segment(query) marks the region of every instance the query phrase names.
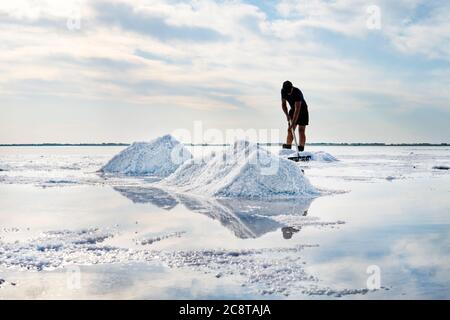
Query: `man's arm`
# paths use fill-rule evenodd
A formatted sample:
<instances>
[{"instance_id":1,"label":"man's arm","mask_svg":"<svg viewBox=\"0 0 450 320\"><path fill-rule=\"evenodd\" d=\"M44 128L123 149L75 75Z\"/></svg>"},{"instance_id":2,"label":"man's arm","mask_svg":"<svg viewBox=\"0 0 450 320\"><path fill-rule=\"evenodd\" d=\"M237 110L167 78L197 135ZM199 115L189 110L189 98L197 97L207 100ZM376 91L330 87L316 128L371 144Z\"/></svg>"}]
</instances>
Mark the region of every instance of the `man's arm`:
<instances>
[{"instance_id":1,"label":"man's arm","mask_svg":"<svg viewBox=\"0 0 450 320\"><path fill-rule=\"evenodd\" d=\"M293 129L295 129L300 112L301 108L301 101L296 101L295 104L295 108L293 117L291 125L292 130Z\"/></svg>"},{"instance_id":2,"label":"man's arm","mask_svg":"<svg viewBox=\"0 0 450 320\"><path fill-rule=\"evenodd\" d=\"M286 99L282 99L282 109L286 116L288 121L289 121L289 116L287 108Z\"/></svg>"}]
</instances>

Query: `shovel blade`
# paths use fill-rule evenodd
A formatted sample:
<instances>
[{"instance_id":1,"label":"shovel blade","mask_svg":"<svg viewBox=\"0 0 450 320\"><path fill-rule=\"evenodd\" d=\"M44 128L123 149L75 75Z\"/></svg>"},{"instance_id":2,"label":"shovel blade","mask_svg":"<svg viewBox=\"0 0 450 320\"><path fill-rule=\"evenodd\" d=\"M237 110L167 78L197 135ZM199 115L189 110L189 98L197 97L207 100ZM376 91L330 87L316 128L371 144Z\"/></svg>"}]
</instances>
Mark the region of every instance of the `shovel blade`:
<instances>
[{"instance_id":1,"label":"shovel blade","mask_svg":"<svg viewBox=\"0 0 450 320\"><path fill-rule=\"evenodd\" d=\"M296 162L305 161L303 162L309 161L311 160L311 156L307 155L309 156L298 156L288 157L289 160Z\"/></svg>"}]
</instances>

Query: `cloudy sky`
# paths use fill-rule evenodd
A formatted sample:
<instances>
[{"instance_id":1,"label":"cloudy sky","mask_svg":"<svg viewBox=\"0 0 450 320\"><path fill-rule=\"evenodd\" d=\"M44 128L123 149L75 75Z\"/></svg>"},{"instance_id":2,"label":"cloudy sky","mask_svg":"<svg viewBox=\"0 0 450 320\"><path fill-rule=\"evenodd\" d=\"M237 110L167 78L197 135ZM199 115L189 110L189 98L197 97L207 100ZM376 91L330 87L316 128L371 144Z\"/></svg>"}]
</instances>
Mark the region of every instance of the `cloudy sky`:
<instances>
[{"instance_id":1,"label":"cloudy sky","mask_svg":"<svg viewBox=\"0 0 450 320\"><path fill-rule=\"evenodd\" d=\"M425 0L301 0L261 1L251 0L229 1L196 0L188 1L119 1L115 0L97 1L31 1L16 0L0 2L0 143L79 142L102 142L146 140L182 128L193 130L193 121L200 120L205 129L279 129L283 135L286 122L280 108L280 88L283 81L289 79L302 90L310 107L309 141L318 142L450 142L450 2L446 0L429 1Z\"/></svg>"}]
</instances>

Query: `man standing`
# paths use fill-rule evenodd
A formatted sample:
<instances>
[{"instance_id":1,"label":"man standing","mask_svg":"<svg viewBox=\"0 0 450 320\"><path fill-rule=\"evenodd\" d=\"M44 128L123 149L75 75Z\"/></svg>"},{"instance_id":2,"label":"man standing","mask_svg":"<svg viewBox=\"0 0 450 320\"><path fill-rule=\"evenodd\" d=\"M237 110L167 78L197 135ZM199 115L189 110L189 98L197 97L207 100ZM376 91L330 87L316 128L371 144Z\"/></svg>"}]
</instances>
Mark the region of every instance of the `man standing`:
<instances>
[{"instance_id":1,"label":"man standing","mask_svg":"<svg viewBox=\"0 0 450 320\"><path fill-rule=\"evenodd\" d=\"M283 145L283 148L291 149L293 138L293 133L298 125L299 129L300 143L299 147L299 151L304 151L306 139L305 131L306 127L309 123L309 118L308 107L306 102L300 89L294 87L290 81L285 81L282 88L281 92L282 104L282 108L287 118L288 122L288 132L287 137L286 144ZM289 101L290 109L288 113L286 101Z\"/></svg>"}]
</instances>

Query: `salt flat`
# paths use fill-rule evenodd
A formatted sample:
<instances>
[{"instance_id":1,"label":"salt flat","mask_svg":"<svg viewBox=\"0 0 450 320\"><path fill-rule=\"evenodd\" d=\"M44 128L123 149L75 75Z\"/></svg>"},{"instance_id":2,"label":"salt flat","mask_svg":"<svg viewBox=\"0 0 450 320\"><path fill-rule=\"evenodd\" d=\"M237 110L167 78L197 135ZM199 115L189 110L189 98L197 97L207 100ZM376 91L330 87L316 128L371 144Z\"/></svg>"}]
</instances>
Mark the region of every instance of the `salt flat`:
<instances>
[{"instance_id":1,"label":"salt flat","mask_svg":"<svg viewBox=\"0 0 450 320\"><path fill-rule=\"evenodd\" d=\"M230 199L196 195L159 188L154 177L102 174L96 172L124 147L1 147L0 153L0 280L0 298L262 298L338 298L361 299L384 298L449 298L450 240L450 173L436 168L450 166L450 147L310 147L311 152L325 151L339 161L314 161L298 164L305 172L305 176L315 188L331 191L320 197L270 200L260 199ZM372 291L367 286L367 268L377 266L380 271L380 288ZM219 151L223 147L188 147L193 157ZM275 155L279 149L270 147Z\"/></svg>"}]
</instances>

